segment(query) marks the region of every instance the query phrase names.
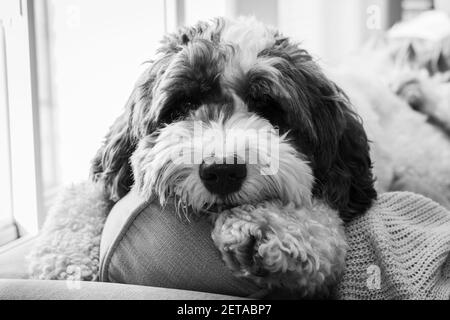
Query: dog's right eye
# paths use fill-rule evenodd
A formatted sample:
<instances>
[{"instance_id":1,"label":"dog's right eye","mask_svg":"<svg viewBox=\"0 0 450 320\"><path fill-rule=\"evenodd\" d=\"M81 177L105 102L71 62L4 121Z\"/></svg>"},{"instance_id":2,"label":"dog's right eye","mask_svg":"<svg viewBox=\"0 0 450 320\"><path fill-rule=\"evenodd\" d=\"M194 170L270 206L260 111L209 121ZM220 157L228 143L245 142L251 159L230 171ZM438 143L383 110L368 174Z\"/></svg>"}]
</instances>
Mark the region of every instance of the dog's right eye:
<instances>
[{"instance_id":1,"label":"dog's right eye","mask_svg":"<svg viewBox=\"0 0 450 320\"><path fill-rule=\"evenodd\" d=\"M179 102L173 103L171 107L167 108L160 116L159 118L161 123L171 123L180 120L184 119L189 113L197 107L197 104L193 102L189 101L187 102Z\"/></svg>"},{"instance_id":2,"label":"dog's right eye","mask_svg":"<svg viewBox=\"0 0 450 320\"><path fill-rule=\"evenodd\" d=\"M196 107L197 109L198 104L191 102L185 102L182 107L182 108L188 112L195 109Z\"/></svg>"},{"instance_id":3,"label":"dog's right eye","mask_svg":"<svg viewBox=\"0 0 450 320\"><path fill-rule=\"evenodd\" d=\"M262 97L264 98L255 99L249 102L249 111L254 112L263 118L267 119L272 125L280 130L286 126L284 116L284 112L277 102L273 99L266 97Z\"/></svg>"}]
</instances>

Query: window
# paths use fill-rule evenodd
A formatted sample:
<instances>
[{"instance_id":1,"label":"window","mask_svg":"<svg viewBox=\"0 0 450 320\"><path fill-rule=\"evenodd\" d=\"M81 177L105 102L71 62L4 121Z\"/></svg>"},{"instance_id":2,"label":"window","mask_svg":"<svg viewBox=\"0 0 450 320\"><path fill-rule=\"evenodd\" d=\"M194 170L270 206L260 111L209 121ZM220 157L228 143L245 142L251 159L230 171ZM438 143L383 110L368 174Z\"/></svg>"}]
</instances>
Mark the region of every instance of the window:
<instances>
[{"instance_id":1,"label":"window","mask_svg":"<svg viewBox=\"0 0 450 320\"><path fill-rule=\"evenodd\" d=\"M40 201L39 190L41 190L39 169L40 165L39 148L39 126L36 105L36 71L34 37L30 31L33 25L33 16L28 13L33 10L32 1L3 0L1 4L2 46L2 75L0 106L2 113L2 128L6 128L6 135L3 129L2 134L7 139L2 149L6 150L2 163L6 163L9 173L6 177L1 179L4 186L10 186L6 194L9 199L7 210L13 214L15 224L9 223L2 225L1 229L12 230L29 230L29 232L37 232L38 226Z\"/></svg>"},{"instance_id":2,"label":"window","mask_svg":"<svg viewBox=\"0 0 450 320\"><path fill-rule=\"evenodd\" d=\"M87 178L91 161L109 127L122 110L145 61L149 60L156 47L165 28L163 0L153 1L135 0L131 4L124 5L124 1L98 0L94 1L82 0L49 0L42 3L40 19L40 55L41 78L40 97L43 183L46 198L51 199L58 187Z\"/></svg>"},{"instance_id":3,"label":"window","mask_svg":"<svg viewBox=\"0 0 450 320\"><path fill-rule=\"evenodd\" d=\"M0 209L0 245L1 245L15 239L17 235L13 222L12 204L11 183L10 175L11 173L9 135L9 112L7 102L6 71L6 58L5 35L3 21L0 21L0 77L3 77L0 81L0 99L2 100L0 103L0 183L0 202L2 205Z\"/></svg>"}]
</instances>

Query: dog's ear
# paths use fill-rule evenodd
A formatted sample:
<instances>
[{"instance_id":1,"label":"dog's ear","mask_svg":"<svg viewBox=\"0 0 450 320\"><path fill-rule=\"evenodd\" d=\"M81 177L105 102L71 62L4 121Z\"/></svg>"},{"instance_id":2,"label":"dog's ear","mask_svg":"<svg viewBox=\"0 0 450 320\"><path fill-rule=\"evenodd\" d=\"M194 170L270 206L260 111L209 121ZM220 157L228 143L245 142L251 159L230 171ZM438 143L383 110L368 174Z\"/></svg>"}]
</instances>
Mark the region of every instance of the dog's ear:
<instances>
[{"instance_id":1,"label":"dog's ear","mask_svg":"<svg viewBox=\"0 0 450 320\"><path fill-rule=\"evenodd\" d=\"M130 126L130 123L136 102L133 93L127 103L124 111L114 123L107 134L103 143L92 162L91 169L91 178L95 181L102 183L104 186L104 190L107 197L114 202L126 195L133 183L131 168L129 162L129 158L133 152L136 146L137 138L133 133Z\"/></svg>"},{"instance_id":2,"label":"dog's ear","mask_svg":"<svg viewBox=\"0 0 450 320\"><path fill-rule=\"evenodd\" d=\"M350 103L341 90L330 81L327 89L333 96L323 96L323 110L317 110L315 125L317 134L320 141L315 151L315 174L317 181L314 193L328 202L333 208L338 210L342 219L347 222L356 216L362 214L368 210L377 196L374 186L369 144L361 119L350 107ZM323 128L334 121L331 130Z\"/></svg>"},{"instance_id":3,"label":"dog's ear","mask_svg":"<svg viewBox=\"0 0 450 320\"><path fill-rule=\"evenodd\" d=\"M338 210L342 219L347 222L352 218L367 211L376 197L370 152L369 142L360 118L352 109L349 100L343 91L318 70L309 75L312 76L308 82L317 87L312 96L309 97L311 105L311 121L314 127L314 134L317 140L313 147L314 167L316 182L314 194L327 201L334 209Z\"/></svg>"},{"instance_id":4,"label":"dog's ear","mask_svg":"<svg viewBox=\"0 0 450 320\"><path fill-rule=\"evenodd\" d=\"M294 64L294 68L281 68L284 78L293 83L289 85L291 94L295 103L290 112L289 127L293 129L296 141L300 141L300 149L310 157L315 177L315 185L312 193L317 197L324 200L333 208L338 210L343 220L348 222L354 216L364 213L371 205L373 201L377 196L374 186L374 181L368 140L360 118L352 109L351 103L343 91L325 75L307 52L295 46L286 46L281 44L282 50L287 56L290 65Z\"/></svg>"},{"instance_id":5,"label":"dog's ear","mask_svg":"<svg viewBox=\"0 0 450 320\"><path fill-rule=\"evenodd\" d=\"M150 66L142 75L137 82L123 112L115 122L106 136L103 144L92 161L91 170L91 178L104 184L106 196L113 201L117 201L128 193L134 182L130 159L137 146L138 141L143 137L153 132L158 126L151 110L151 105L153 98L153 89L155 85L165 72L173 56L177 53L194 37L203 32L207 25L199 23L196 27L180 29L177 33L169 34L164 38L158 50L157 58L150 62Z\"/></svg>"},{"instance_id":6,"label":"dog's ear","mask_svg":"<svg viewBox=\"0 0 450 320\"><path fill-rule=\"evenodd\" d=\"M153 62L149 68L144 72L136 84L123 112L114 123L107 134L103 143L92 162L91 167L91 179L103 183L106 196L113 201L117 201L127 194L134 182L132 170L130 162L130 158L137 146L138 141L144 136L151 133L155 130L156 126L153 119L149 116L149 112L152 100L152 92L153 86L159 74L161 73L167 58L161 58L157 62Z\"/></svg>"}]
</instances>

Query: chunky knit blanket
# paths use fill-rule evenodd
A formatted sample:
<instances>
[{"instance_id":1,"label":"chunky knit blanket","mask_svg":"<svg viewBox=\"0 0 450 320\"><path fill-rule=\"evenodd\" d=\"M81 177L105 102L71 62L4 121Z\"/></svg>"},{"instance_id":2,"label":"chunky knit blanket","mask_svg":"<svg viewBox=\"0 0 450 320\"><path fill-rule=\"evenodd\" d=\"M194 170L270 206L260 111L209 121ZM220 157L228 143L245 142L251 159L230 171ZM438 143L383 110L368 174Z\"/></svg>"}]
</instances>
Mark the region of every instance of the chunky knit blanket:
<instances>
[{"instance_id":1,"label":"chunky knit blanket","mask_svg":"<svg viewBox=\"0 0 450 320\"><path fill-rule=\"evenodd\" d=\"M349 249L346 259L346 269L335 292L335 299L450 299L450 212L429 199L416 194L403 192L381 194L371 210L346 226ZM45 279L76 279L94 281L98 279L99 252L100 239L106 215L109 210L108 206L99 201L97 188L80 185L68 189L62 196L59 207L55 206L47 220L31 255L30 274L32 278ZM187 251L186 258L187 263L193 256ZM75 194L82 195L74 203ZM145 253L135 252L136 256ZM81 213L77 208L84 208Z\"/></svg>"},{"instance_id":2,"label":"chunky knit blanket","mask_svg":"<svg viewBox=\"0 0 450 320\"><path fill-rule=\"evenodd\" d=\"M450 212L429 199L416 194L404 192L382 194L375 205L363 216L350 223L346 228L349 246L346 262L346 270L337 289L336 298L341 299L450 299Z\"/></svg>"}]
</instances>

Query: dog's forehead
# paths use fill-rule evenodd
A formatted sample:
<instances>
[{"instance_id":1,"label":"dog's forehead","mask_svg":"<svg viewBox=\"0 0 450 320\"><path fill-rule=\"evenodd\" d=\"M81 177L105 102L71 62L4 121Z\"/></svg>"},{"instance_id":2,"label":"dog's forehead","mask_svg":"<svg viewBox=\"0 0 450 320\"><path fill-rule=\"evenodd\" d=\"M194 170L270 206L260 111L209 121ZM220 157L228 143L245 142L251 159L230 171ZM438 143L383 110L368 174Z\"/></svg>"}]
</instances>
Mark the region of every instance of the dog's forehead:
<instances>
[{"instance_id":1,"label":"dog's forehead","mask_svg":"<svg viewBox=\"0 0 450 320\"><path fill-rule=\"evenodd\" d=\"M195 68L184 70L190 72L194 71L200 78L211 79L211 74L219 82L222 89L229 92L233 92L239 95L243 93L242 90L248 86L248 74L254 72L260 75L265 74L274 78L280 76L272 66L270 58L268 61L267 53L261 56L262 51L276 47L277 40L281 37L277 30L264 24L253 17L242 17L237 19L231 19L221 18L211 21L203 31L195 36L190 40L200 39L205 40L210 43L212 50L217 50L220 54L211 54L205 58L204 50L200 50L201 47L208 46L205 42L194 42L189 51L191 60L194 64L190 63L190 67L195 66ZM201 68L202 64L209 65L210 68ZM195 50L197 45L199 50ZM232 50L228 50L231 46Z\"/></svg>"},{"instance_id":2,"label":"dog's forehead","mask_svg":"<svg viewBox=\"0 0 450 320\"><path fill-rule=\"evenodd\" d=\"M160 120L160 113L168 114L177 108L177 104L188 102L195 106L203 104L213 104L219 102L221 106L226 106L222 102L231 100L235 102L237 95L243 100L248 92L248 87L250 83L254 84L256 80L261 81L266 74L272 80L279 77L279 73L272 65L272 60L268 59L267 54L261 55L262 52L275 46L279 37L278 32L253 18L230 19L220 18L187 30L182 38L186 38L179 47L179 51L172 55L165 70L161 75L153 89L154 98L150 113L152 118ZM232 103L236 110L248 109L244 103ZM255 77L248 76L255 73L259 76Z\"/></svg>"},{"instance_id":3,"label":"dog's forehead","mask_svg":"<svg viewBox=\"0 0 450 320\"><path fill-rule=\"evenodd\" d=\"M244 72L249 70L256 61L259 53L265 49L272 47L275 43L275 31L253 18L240 18L236 20L227 20L224 25L220 37L221 42L232 45L236 51L235 59L238 63Z\"/></svg>"}]
</instances>

